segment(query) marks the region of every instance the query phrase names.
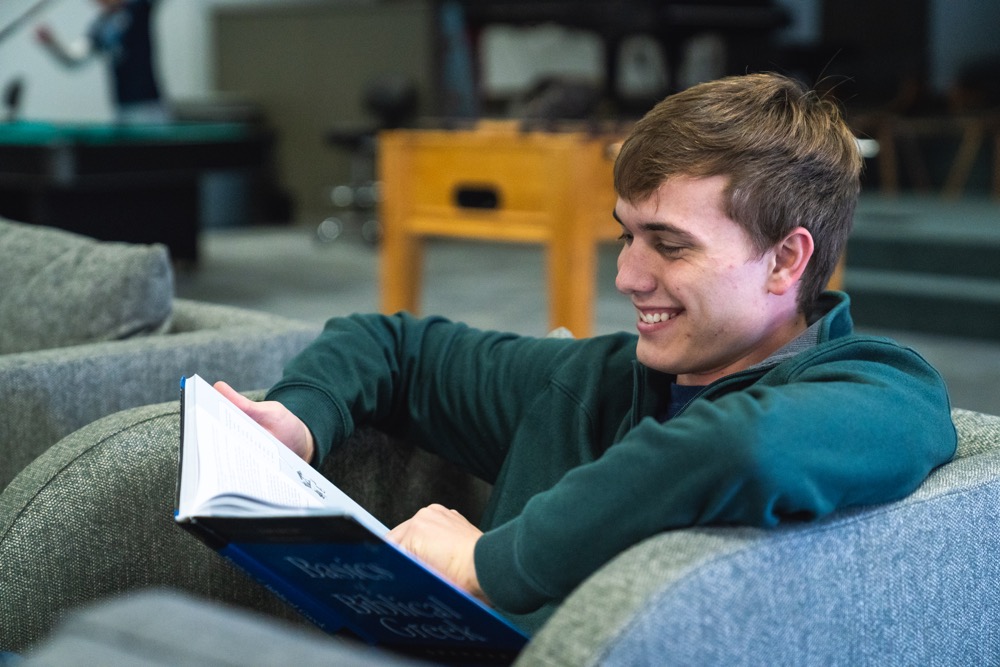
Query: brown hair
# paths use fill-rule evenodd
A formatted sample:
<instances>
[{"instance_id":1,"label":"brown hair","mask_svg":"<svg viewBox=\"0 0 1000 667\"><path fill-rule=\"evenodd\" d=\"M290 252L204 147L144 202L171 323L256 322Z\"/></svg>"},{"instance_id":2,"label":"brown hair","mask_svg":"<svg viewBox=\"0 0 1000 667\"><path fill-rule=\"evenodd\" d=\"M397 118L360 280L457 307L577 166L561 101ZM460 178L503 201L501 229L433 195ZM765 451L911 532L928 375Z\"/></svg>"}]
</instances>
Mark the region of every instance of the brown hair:
<instances>
[{"instance_id":1,"label":"brown hair","mask_svg":"<svg viewBox=\"0 0 1000 667\"><path fill-rule=\"evenodd\" d=\"M670 177L682 175L692 177L727 176L729 180L722 205L727 215L746 230L755 248L763 253L783 239L794 227L802 226L813 235L815 250L801 281L798 298L799 309L808 314L836 267L852 226L862 161L855 139L836 104L788 78L777 74L751 74L702 83L662 100L635 125L622 145L614 167L614 186L619 196L632 204L647 200Z\"/></svg>"}]
</instances>

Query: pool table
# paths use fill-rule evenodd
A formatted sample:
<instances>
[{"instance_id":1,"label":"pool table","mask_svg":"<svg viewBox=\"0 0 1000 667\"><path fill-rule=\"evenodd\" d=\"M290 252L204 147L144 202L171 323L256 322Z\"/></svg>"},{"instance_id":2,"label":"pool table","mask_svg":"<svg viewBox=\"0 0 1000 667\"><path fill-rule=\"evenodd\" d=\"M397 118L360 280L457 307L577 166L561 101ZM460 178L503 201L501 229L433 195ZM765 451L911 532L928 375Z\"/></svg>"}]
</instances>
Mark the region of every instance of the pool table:
<instances>
[{"instance_id":1,"label":"pool table","mask_svg":"<svg viewBox=\"0 0 1000 667\"><path fill-rule=\"evenodd\" d=\"M208 173L241 169L254 179L272 177L273 133L254 124L188 122L141 125L84 123L69 124L26 121L0 123L0 216L15 220L54 226L105 240L166 244L175 259L197 261L201 211L201 182Z\"/></svg>"}]
</instances>

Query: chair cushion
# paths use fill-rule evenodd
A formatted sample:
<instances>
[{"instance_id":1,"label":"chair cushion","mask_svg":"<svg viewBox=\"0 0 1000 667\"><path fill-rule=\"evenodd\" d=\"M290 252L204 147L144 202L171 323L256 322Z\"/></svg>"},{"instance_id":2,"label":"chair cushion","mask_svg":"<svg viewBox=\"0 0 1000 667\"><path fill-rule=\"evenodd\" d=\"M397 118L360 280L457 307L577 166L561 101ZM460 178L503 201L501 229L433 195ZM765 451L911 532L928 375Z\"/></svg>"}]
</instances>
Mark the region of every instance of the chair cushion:
<instances>
[{"instance_id":1,"label":"chair cushion","mask_svg":"<svg viewBox=\"0 0 1000 667\"><path fill-rule=\"evenodd\" d=\"M0 294L0 354L23 352L117 339L164 330L169 324L174 289L172 268L166 248L160 245L141 245L99 241L53 228L0 220L0 275L4 275L4 287Z\"/></svg>"}]
</instances>

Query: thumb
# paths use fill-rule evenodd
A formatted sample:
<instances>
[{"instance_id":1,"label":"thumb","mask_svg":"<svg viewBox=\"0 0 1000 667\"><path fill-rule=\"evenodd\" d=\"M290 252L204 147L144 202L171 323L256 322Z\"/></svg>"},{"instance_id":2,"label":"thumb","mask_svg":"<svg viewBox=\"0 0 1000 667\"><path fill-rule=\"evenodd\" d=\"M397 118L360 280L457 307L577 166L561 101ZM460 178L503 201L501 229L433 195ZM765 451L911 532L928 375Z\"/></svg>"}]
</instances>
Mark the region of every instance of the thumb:
<instances>
[{"instance_id":1,"label":"thumb","mask_svg":"<svg viewBox=\"0 0 1000 667\"><path fill-rule=\"evenodd\" d=\"M241 410L249 414L254 408L255 403L238 392L227 383L223 381L218 381L212 386L228 400Z\"/></svg>"}]
</instances>

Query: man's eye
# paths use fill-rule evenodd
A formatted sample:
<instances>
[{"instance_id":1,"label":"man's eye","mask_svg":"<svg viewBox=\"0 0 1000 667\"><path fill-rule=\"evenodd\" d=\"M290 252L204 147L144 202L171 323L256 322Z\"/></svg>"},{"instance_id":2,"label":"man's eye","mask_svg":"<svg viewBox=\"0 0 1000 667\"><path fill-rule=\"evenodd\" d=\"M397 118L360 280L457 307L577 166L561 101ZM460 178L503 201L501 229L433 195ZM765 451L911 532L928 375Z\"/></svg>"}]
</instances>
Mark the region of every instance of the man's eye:
<instances>
[{"instance_id":1,"label":"man's eye","mask_svg":"<svg viewBox=\"0 0 1000 667\"><path fill-rule=\"evenodd\" d=\"M664 255L670 257L678 256L683 252L684 248L680 246L673 246L660 244L658 247L659 252Z\"/></svg>"},{"instance_id":2,"label":"man's eye","mask_svg":"<svg viewBox=\"0 0 1000 667\"><path fill-rule=\"evenodd\" d=\"M617 240L622 242L626 245L631 244L633 238L632 235L625 232L623 232L619 235Z\"/></svg>"}]
</instances>

